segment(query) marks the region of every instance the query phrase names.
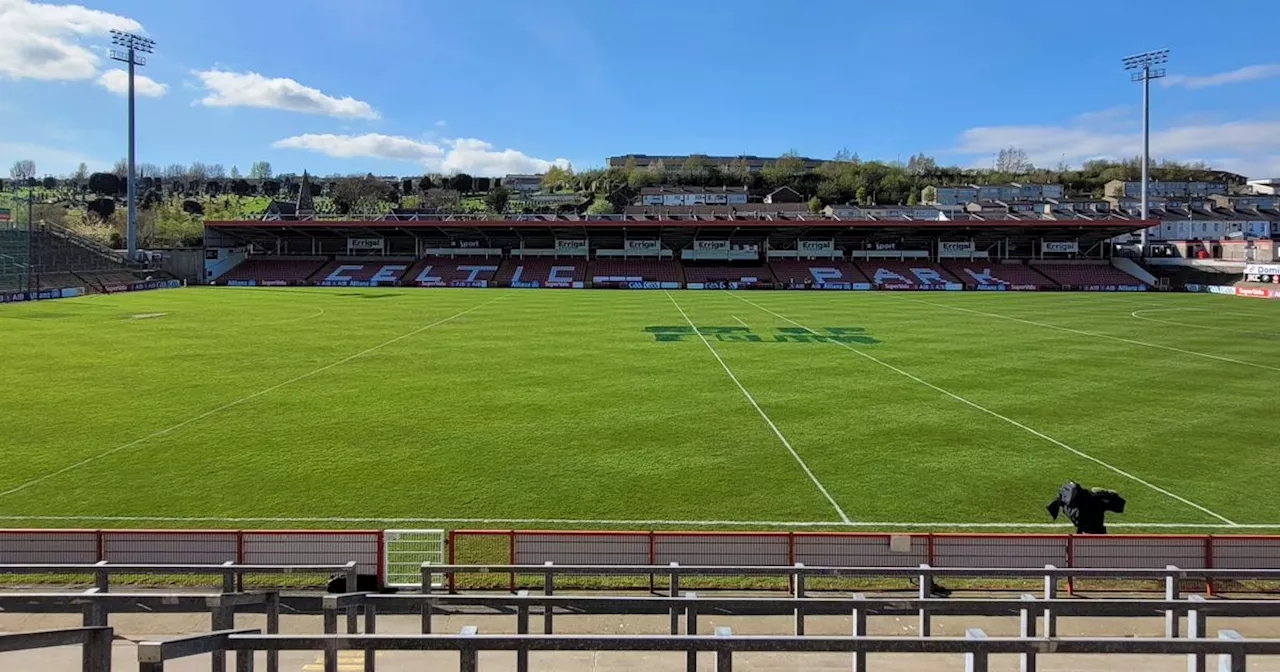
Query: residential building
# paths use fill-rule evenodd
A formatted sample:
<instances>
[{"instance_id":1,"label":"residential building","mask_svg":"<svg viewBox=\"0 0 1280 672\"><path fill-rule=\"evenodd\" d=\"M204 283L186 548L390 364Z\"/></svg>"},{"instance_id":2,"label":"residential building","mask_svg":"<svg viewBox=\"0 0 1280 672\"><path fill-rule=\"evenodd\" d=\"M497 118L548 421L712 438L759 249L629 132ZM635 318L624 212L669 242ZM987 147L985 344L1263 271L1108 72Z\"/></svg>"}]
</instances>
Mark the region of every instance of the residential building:
<instances>
[{"instance_id":1,"label":"residential building","mask_svg":"<svg viewBox=\"0 0 1280 672\"><path fill-rule=\"evenodd\" d=\"M1206 197L1217 194L1228 194L1227 182L1209 182L1195 181L1191 182L1171 181L1150 181L1148 185L1148 198L1159 197L1187 198ZM1141 198L1141 181L1132 181L1112 180L1104 185L1105 195L1109 197L1120 197Z\"/></svg>"},{"instance_id":2,"label":"residential building","mask_svg":"<svg viewBox=\"0 0 1280 672\"><path fill-rule=\"evenodd\" d=\"M922 202L931 205L962 205L977 200L978 191L976 187L970 186L931 186L924 189L922 193Z\"/></svg>"},{"instance_id":3,"label":"residential building","mask_svg":"<svg viewBox=\"0 0 1280 672\"><path fill-rule=\"evenodd\" d=\"M541 185L542 175L526 174L511 174L502 178L501 185L511 191L520 194L532 193L541 189Z\"/></svg>"},{"instance_id":4,"label":"residential building","mask_svg":"<svg viewBox=\"0 0 1280 672\"><path fill-rule=\"evenodd\" d=\"M660 161L667 171L680 171L690 156L696 156L701 159L709 166L725 169L743 163L750 172L758 172L765 167L778 161L782 157L763 157L751 155L730 156L626 154L626 155L607 157L607 168L624 168L630 160L636 168L645 168ZM812 170L822 165L826 161L805 157L795 157L800 160L806 170Z\"/></svg>"},{"instance_id":5,"label":"residential building","mask_svg":"<svg viewBox=\"0 0 1280 672\"><path fill-rule=\"evenodd\" d=\"M862 220L866 219L881 220L925 220L929 221L950 219L949 213L956 211L948 207L919 206L868 206L846 205L834 205L825 207L822 213L829 217L846 220Z\"/></svg>"},{"instance_id":6,"label":"residential building","mask_svg":"<svg viewBox=\"0 0 1280 672\"><path fill-rule=\"evenodd\" d=\"M1245 208L1280 209L1280 195L1258 194L1247 194L1245 195L1214 195L1210 197L1216 207L1225 208Z\"/></svg>"},{"instance_id":7,"label":"residential building","mask_svg":"<svg viewBox=\"0 0 1280 672\"><path fill-rule=\"evenodd\" d=\"M775 190L764 197L763 201L770 204L779 203L796 203L805 202L804 197L794 189L788 186L784 186Z\"/></svg>"},{"instance_id":8,"label":"residential building","mask_svg":"<svg viewBox=\"0 0 1280 672\"><path fill-rule=\"evenodd\" d=\"M1262 178L1248 181L1247 186L1250 193L1264 195L1280 195L1280 178Z\"/></svg>"},{"instance_id":9,"label":"residential building","mask_svg":"<svg viewBox=\"0 0 1280 672\"><path fill-rule=\"evenodd\" d=\"M639 205L654 206L730 205L745 204L749 201L746 187L663 187L647 187L640 190Z\"/></svg>"}]
</instances>

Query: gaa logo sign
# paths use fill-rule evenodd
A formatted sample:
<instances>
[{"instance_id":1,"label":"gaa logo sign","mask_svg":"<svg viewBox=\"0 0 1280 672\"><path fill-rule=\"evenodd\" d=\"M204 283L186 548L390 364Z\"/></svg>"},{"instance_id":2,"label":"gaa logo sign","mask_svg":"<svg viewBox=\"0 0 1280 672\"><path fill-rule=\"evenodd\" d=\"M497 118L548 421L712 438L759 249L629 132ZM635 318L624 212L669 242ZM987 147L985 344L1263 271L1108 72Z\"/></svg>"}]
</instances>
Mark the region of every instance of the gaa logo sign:
<instances>
[{"instance_id":1,"label":"gaa logo sign","mask_svg":"<svg viewBox=\"0 0 1280 672\"><path fill-rule=\"evenodd\" d=\"M749 326L698 326L678 325L680 326L647 326L643 331L654 335L656 342L676 342L688 340L696 341L700 337L725 342L780 343L823 343L827 342L870 345L880 343L880 341L866 334L863 327L824 327L814 331L803 327L778 327L773 334L754 334Z\"/></svg>"}]
</instances>

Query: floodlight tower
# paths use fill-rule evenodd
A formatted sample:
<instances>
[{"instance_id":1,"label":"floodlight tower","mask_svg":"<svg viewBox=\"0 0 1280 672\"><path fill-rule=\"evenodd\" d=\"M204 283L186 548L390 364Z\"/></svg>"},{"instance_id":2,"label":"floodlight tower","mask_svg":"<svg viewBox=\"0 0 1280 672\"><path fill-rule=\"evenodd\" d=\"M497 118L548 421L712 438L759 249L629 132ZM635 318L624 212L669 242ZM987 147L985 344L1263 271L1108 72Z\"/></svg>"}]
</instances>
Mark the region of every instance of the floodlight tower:
<instances>
[{"instance_id":1,"label":"floodlight tower","mask_svg":"<svg viewBox=\"0 0 1280 672\"><path fill-rule=\"evenodd\" d=\"M128 141L127 164L127 222L126 237L127 255L129 259L134 260L137 254L136 206L135 133L135 88L134 79L136 66L145 66L146 58L138 53L153 53L155 42L147 38L117 30L111 30L112 44L120 48L110 50L110 57L114 60L125 62L128 66Z\"/></svg>"},{"instance_id":2,"label":"floodlight tower","mask_svg":"<svg viewBox=\"0 0 1280 672\"><path fill-rule=\"evenodd\" d=\"M1143 147L1141 173L1141 219L1146 220L1149 214L1148 199L1149 180L1148 176L1150 159L1149 150L1149 94L1150 80L1164 77L1166 73L1164 68L1153 67L1167 63L1169 49L1161 49L1132 55L1121 60L1125 70L1134 71L1131 75L1131 81L1142 81L1143 97L1142 113L1143 123ZM1147 240L1147 231L1144 227L1141 234L1141 242L1144 253Z\"/></svg>"}]
</instances>

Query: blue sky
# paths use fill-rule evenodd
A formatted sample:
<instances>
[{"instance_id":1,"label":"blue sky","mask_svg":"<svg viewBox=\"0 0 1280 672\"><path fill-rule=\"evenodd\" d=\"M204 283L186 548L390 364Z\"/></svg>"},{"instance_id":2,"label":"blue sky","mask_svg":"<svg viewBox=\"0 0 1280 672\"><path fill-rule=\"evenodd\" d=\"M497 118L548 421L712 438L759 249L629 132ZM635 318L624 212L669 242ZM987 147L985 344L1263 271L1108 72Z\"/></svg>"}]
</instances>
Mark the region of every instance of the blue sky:
<instances>
[{"instance_id":1,"label":"blue sky","mask_svg":"<svg viewBox=\"0 0 1280 672\"><path fill-rule=\"evenodd\" d=\"M1137 0L1061 4L1019 1L882 3L808 0L788 4L758 0L568 0L449 2L430 0L85 1L83 5L0 0L0 165L34 158L39 174L69 172L81 161L102 169L125 155L125 104L115 63L104 57L110 27L142 32L158 41L138 103L139 161L161 164L201 161L246 169L256 160L269 160L277 171L408 173L461 171L496 175L542 169L557 160L582 168L602 166L607 155L629 153L777 154L788 150L823 159L846 147L866 159L896 160L923 151L946 163L984 166L1001 146L1019 146L1039 165L1135 155L1140 149L1140 89L1119 66L1121 56L1162 46L1172 49L1168 78L1153 85L1153 156L1198 160L1256 177L1280 176L1280 52L1257 23L1272 20L1256 4Z\"/></svg>"}]
</instances>

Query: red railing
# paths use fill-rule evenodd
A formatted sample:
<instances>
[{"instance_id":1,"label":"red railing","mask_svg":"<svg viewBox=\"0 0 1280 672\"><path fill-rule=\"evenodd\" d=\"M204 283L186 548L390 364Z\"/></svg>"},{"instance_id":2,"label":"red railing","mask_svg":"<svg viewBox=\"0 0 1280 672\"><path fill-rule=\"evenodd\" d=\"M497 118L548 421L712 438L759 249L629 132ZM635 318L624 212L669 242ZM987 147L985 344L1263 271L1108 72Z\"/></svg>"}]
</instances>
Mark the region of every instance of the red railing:
<instances>
[{"instance_id":1,"label":"red railing","mask_svg":"<svg viewBox=\"0 0 1280 672\"><path fill-rule=\"evenodd\" d=\"M1050 564L1061 568L1163 568L1172 564L1184 569L1239 568L1280 569L1280 535L1116 535L836 532L699 532L544 530L453 530L448 535L448 561L452 564L508 562L512 564L645 565L670 564L720 566L805 564L812 566L912 567L924 564L936 567L1040 568ZM509 575L509 588L515 589L515 575ZM448 587L456 588L452 575Z\"/></svg>"},{"instance_id":2,"label":"red railing","mask_svg":"<svg viewBox=\"0 0 1280 672\"><path fill-rule=\"evenodd\" d=\"M89 564L102 561L135 564L217 564L228 562L243 564L339 564L356 561L360 573L384 575L381 530L207 530L47 529L0 529L0 564Z\"/></svg>"}]
</instances>

